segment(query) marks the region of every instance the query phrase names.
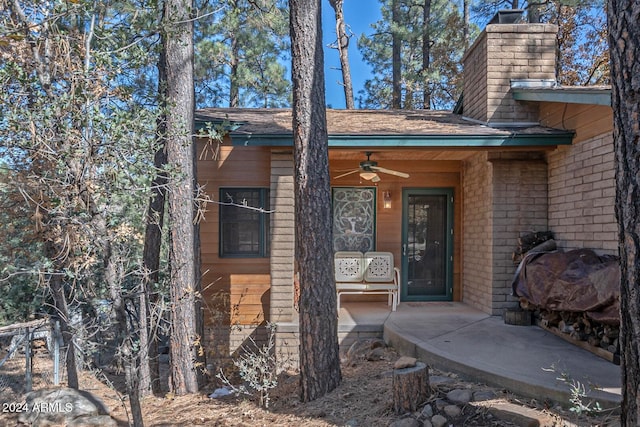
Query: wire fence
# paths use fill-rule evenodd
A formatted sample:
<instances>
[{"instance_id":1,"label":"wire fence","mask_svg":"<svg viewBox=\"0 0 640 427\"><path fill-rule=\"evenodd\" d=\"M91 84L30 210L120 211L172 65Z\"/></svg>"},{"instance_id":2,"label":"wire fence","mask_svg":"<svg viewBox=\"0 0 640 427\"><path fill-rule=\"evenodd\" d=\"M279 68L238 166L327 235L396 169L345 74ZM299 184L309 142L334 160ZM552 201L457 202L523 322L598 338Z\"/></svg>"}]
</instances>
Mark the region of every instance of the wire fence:
<instances>
[{"instance_id":1,"label":"wire fence","mask_svg":"<svg viewBox=\"0 0 640 427\"><path fill-rule=\"evenodd\" d=\"M29 322L0 327L0 396L6 397L20 395L35 390L58 385L66 380L65 364L61 362L64 352L60 330L60 321L53 319L45 318Z\"/></svg>"}]
</instances>

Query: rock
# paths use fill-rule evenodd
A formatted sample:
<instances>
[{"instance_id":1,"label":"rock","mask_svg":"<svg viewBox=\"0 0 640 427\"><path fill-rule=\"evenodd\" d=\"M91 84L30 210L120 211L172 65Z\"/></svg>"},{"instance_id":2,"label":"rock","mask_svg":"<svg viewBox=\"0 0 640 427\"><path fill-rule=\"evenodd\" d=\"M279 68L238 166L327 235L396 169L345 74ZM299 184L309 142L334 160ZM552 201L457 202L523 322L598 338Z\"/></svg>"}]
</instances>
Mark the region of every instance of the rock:
<instances>
[{"instance_id":1,"label":"rock","mask_svg":"<svg viewBox=\"0 0 640 427\"><path fill-rule=\"evenodd\" d=\"M370 342L370 347L371 349L382 348L386 348L386 343L381 339L372 339Z\"/></svg>"},{"instance_id":2,"label":"rock","mask_svg":"<svg viewBox=\"0 0 640 427\"><path fill-rule=\"evenodd\" d=\"M216 399L234 394L231 388L227 386L224 387L218 388L212 393L208 395L209 398Z\"/></svg>"},{"instance_id":3,"label":"rock","mask_svg":"<svg viewBox=\"0 0 640 427\"><path fill-rule=\"evenodd\" d=\"M434 427L443 427L447 424L447 420L444 416L437 414L431 418L431 422L433 426Z\"/></svg>"},{"instance_id":4,"label":"rock","mask_svg":"<svg viewBox=\"0 0 640 427\"><path fill-rule=\"evenodd\" d=\"M422 426L423 427L433 427L433 425L430 420L424 420Z\"/></svg>"},{"instance_id":5,"label":"rock","mask_svg":"<svg viewBox=\"0 0 640 427\"><path fill-rule=\"evenodd\" d=\"M378 361L383 359L384 355L384 349L380 347L376 347L367 353L366 358L367 361Z\"/></svg>"},{"instance_id":6,"label":"rock","mask_svg":"<svg viewBox=\"0 0 640 427\"><path fill-rule=\"evenodd\" d=\"M420 427L420 423L415 419L410 417L406 418L404 418L393 422L388 426L390 427Z\"/></svg>"},{"instance_id":7,"label":"rock","mask_svg":"<svg viewBox=\"0 0 640 427\"><path fill-rule=\"evenodd\" d=\"M446 405L443 410L446 415L451 418L455 418L461 415L462 411L462 409L456 405Z\"/></svg>"},{"instance_id":8,"label":"rock","mask_svg":"<svg viewBox=\"0 0 640 427\"><path fill-rule=\"evenodd\" d=\"M402 369L416 366L417 359L416 358L403 356L404 357L401 357L396 361L394 365L394 369Z\"/></svg>"},{"instance_id":9,"label":"rock","mask_svg":"<svg viewBox=\"0 0 640 427\"><path fill-rule=\"evenodd\" d=\"M470 402L472 397L472 393L470 390L462 389L456 389L447 393L446 397L451 403L460 404L466 404Z\"/></svg>"},{"instance_id":10,"label":"rock","mask_svg":"<svg viewBox=\"0 0 640 427\"><path fill-rule=\"evenodd\" d=\"M430 404L426 404L421 413L425 418L430 419L433 415L434 414L432 406Z\"/></svg>"},{"instance_id":11,"label":"rock","mask_svg":"<svg viewBox=\"0 0 640 427\"><path fill-rule=\"evenodd\" d=\"M495 392L491 390L483 390L481 391L477 391L473 393L473 401L477 401L475 402L481 401L492 400L496 398L497 397Z\"/></svg>"},{"instance_id":12,"label":"rock","mask_svg":"<svg viewBox=\"0 0 640 427\"><path fill-rule=\"evenodd\" d=\"M77 419L81 419L74 425L103 426L116 425L111 423L108 409L100 399L86 391L67 388L56 388L54 389L44 389L28 393L24 399L30 412L22 413L19 418L20 422L36 427L60 424L65 424L69 425ZM98 417L93 420L99 424L88 424L92 416L103 415L107 417ZM87 421L83 425L82 421Z\"/></svg>"},{"instance_id":13,"label":"rock","mask_svg":"<svg viewBox=\"0 0 640 427\"><path fill-rule=\"evenodd\" d=\"M430 375L430 385L433 387L437 387L441 385L453 383L455 381L454 379L449 377L436 375L432 375L431 377Z\"/></svg>"},{"instance_id":14,"label":"rock","mask_svg":"<svg viewBox=\"0 0 640 427\"><path fill-rule=\"evenodd\" d=\"M358 421L354 419L350 419L352 420L349 420L345 423L345 427L357 427L358 425Z\"/></svg>"},{"instance_id":15,"label":"rock","mask_svg":"<svg viewBox=\"0 0 640 427\"><path fill-rule=\"evenodd\" d=\"M485 408L498 419L520 426L528 427L541 426L552 426L557 425L553 417L549 414L542 411L506 402L493 402L489 403L479 403L475 405Z\"/></svg>"},{"instance_id":16,"label":"rock","mask_svg":"<svg viewBox=\"0 0 640 427\"><path fill-rule=\"evenodd\" d=\"M436 409L439 411L444 410L442 409L450 403L445 400L440 398L439 398L435 400Z\"/></svg>"},{"instance_id":17,"label":"rock","mask_svg":"<svg viewBox=\"0 0 640 427\"><path fill-rule=\"evenodd\" d=\"M352 364L354 362L359 359L366 359L366 358L370 351L379 348L384 348L385 344L383 340L379 339L365 339L356 341L352 344L346 354L348 364Z\"/></svg>"}]
</instances>

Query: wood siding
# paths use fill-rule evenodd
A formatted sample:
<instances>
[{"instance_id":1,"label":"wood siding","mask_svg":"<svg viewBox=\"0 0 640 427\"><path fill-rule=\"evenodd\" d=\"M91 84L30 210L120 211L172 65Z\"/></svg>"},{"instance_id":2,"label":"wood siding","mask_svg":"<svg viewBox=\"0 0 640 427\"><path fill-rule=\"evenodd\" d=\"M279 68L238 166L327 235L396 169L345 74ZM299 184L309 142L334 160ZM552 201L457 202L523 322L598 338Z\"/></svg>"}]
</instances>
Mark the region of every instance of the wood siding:
<instances>
[{"instance_id":1,"label":"wood siding","mask_svg":"<svg viewBox=\"0 0 640 427\"><path fill-rule=\"evenodd\" d=\"M540 110L540 119L542 125L559 129L574 130L576 133L573 143L575 144L613 131L613 116L611 107L607 106L578 104L550 103L541 103Z\"/></svg>"},{"instance_id":2,"label":"wood siding","mask_svg":"<svg viewBox=\"0 0 640 427\"><path fill-rule=\"evenodd\" d=\"M201 226L203 289L205 323L208 327L232 324L255 325L263 323L269 310L270 271L268 258L243 258L219 257L219 205L215 203L208 203L205 218ZM224 187L237 187L270 188L270 149L247 147L233 148L226 140L219 148L216 160L212 158L213 150L208 150L198 162L198 181L212 201L219 201L219 188ZM199 153L205 153L203 144L199 144Z\"/></svg>"}]
</instances>

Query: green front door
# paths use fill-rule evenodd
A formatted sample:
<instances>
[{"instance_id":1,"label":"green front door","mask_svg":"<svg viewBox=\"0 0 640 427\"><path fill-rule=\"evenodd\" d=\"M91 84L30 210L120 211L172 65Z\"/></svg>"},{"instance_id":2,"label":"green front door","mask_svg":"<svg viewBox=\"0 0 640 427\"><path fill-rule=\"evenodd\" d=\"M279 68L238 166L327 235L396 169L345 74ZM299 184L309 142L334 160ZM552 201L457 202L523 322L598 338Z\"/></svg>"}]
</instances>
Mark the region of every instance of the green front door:
<instances>
[{"instance_id":1,"label":"green front door","mask_svg":"<svg viewBox=\"0 0 640 427\"><path fill-rule=\"evenodd\" d=\"M401 301L443 301L452 299L453 231L453 189L407 189L403 189L402 256L402 268Z\"/></svg>"}]
</instances>

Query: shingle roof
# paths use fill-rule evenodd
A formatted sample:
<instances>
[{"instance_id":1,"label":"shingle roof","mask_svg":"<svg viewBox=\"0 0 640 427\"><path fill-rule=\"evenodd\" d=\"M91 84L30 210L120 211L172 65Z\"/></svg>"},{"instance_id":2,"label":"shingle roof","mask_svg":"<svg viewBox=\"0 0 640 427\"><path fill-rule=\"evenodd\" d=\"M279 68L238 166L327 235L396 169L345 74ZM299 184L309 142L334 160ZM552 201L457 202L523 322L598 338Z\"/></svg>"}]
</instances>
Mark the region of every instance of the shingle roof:
<instances>
[{"instance_id":1,"label":"shingle roof","mask_svg":"<svg viewBox=\"0 0 640 427\"><path fill-rule=\"evenodd\" d=\"M329 135L396 135L400 134L411 135L502 135L516 133L555 133L556 130L539 126L524 128L496 129L468 120L459 115L446 111L422 110L343 110L327 109L327 126ZM213 108L199 109L195 119L200 122L213 121L219 122L226 119L230 122L242 124L232 133L239 134L286 135L292 135L292 109Z\"/></svg>"},{"instance_id":2,"label":"shingle roof","mask_svg":"<svg viewBox=\"0 0 640 427\"><path fill-rule=\"evenodd\" d=\"M343 110L327 109L327 127L330 146L333 141L352 139L393 137L394 139L403 138L410 140L425 140L449 138L465 138L504 139L518 137L538 137L551 136L564 138L570 142L571 133L564 130L551 129L540 126L503 128L494 128L466 119L460 115L447 111L419 110ZM255 144L270 145L266 142L258 142L261 137L268 137L272 141L292 136L292 109L210 108L197 110L196 121L201 124L208 122L220 123L226 120L232 125L230 134L233 140L242 141L244 145ZM546 145L543 139L538 138L542 145ZM456 142L457 147L465 144Z\"/></svg>"}]
</instances>

